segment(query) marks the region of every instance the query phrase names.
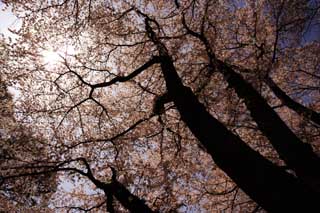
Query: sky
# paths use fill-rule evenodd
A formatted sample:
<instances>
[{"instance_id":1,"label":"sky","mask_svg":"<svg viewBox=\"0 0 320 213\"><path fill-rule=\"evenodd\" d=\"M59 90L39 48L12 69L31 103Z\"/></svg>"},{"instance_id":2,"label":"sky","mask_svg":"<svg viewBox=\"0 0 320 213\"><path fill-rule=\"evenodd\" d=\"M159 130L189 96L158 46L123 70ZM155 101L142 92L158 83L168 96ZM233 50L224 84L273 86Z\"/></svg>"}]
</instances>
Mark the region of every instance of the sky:
<instances>
[{"instance_id":1,"label":"sky","mask_svg":"<svg viewBox=\"0 0 320 213\"><path fill-rule=\"evenodd\" d=\"M0 33L5 35L6 36L12 36L13 34L9 32L8 28L14 29L15 28L19 26L19 22L17 18L17 17L14 16L11 11L10 8L7 8L5 11L5 5L0 1Z\"/></svg>"}]
</instances>

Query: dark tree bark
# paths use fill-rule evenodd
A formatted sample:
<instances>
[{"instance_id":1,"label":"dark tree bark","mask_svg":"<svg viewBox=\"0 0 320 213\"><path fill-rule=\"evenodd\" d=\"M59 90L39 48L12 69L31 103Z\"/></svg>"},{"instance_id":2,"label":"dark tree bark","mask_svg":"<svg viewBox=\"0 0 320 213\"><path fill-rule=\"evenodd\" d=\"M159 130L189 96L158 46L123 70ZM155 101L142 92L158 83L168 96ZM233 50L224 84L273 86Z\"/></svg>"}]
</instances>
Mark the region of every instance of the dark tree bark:
<instances>
[{"instance_id":1,"label":"dark tree bark","mask_svg":"<svg viewBox=\"0 0 320 213\"><path fill-rule=\"evenodd\" d=\"M124 207L130 211L131 212L133 212L142 213L140 212L151 213L156 211L152 211L145 203L144 200L140 199L140 198L133 194L125 187L119 182L118 181L114 181L110 184L105 184L103 188L104 191L113 195L122 205Z\"/></svg>"},{"instance_id":2,"label":"dark tree bark","mask_svg":"<svg viewBox=\"0 0 320 213\"><path fill-rule=\"evenodd\" d=\"M316 208L316 194L311 190L305 188L298 181L298 180L266 159L257 152L253 150L238 137L230 132L227 128L212 116L198 100L190 88L184 86L174 67L173 62L166 48L158 38L151 27L149 21L155 21L148 18L145 19L146 29L149 37L157 47L160 56L161 69L165 79L167 89L180 114L182 119L186 124L198 140L202 143L217 165L225 172L254 200L265 209L271 212L288 212L307 211Z\"/></svg>"},{"instance_id":3,"label":"dark tree bark","mask_svg":"<svg viewBox=\"0 0 320 213\"><path fill-rule=\"evenodd\" d=\"M311 188L314 188L320 192L320 170L315 168L320 168L320 159L313 151L310 145L302 142L283 121L275 111L269 106L267 102L255 89L252 85L245 81L246 80L228 64L218 59L213 52L209 43L205 35L192 31L186 24L183 18L183 24L189 34L199 39L204 44L209 59L209 63L212 68L223 75L229 86L233 88L238 96L238 97L243 99L253 119L257 124L260 130L268 139L279 155L286 163L289 168L293 169L302 181Z\"/></svg>"},{"instance_id":4,"label":"dark tree bark","mask_svg":"<svg viewBox=\"0 0 320 213\"><path fill-rule=\"evenodd\" d=\"M301 116L302 116L308 120L312 121L320 127L320 114L316 112L311 109L306 107L299 103L295 101L289 96L275 83L271 77L267 76L265 79L265 82L277 97L278 98L282 101L281 102L289 108L291 109Z\"/></svg>"},{"instance_id":5,"label":"dark tree bark","mask_svg":"<svg viewBox=\"0 0 320 213\"><path fill-rule=\"evenodd\" d=\"M244 80L242 76L234 71L231 67L224 63L220 62L218 68L219 71L224 75L227 82L235 91L239 97L243 99L253 119L257 124L262 133L266 136L277 152L279 154L280 158L284 160L288 167L294 170L299 178L307 185L318 190L320 189L320 170L315 168L320 168L320 159L313 151L310 145L302 142L290 129L283 121L275 111L271 108L263 97L248 83Z\"/></svg>"},{"instance_id":6,"label":"dark tree bark","mask_svg":"<svg viewBox=\"0 0 320 213\"><path fill-rule=\"evenodd\" d=\"M84 158L78 159L83 162L87 169L87 173L80 170L72 168L73 169L66 168L62 168L57 171L73 171L78 173L88 178L98 188L104 191L105 195L107 199L107 211L114 211L113 202L113 196L127 209L131 212L141 213L142 212L150 213L155 212L150 208L146 205L145 201L133 194L121 183L116 179L116 170L111 167L112 173L112 178L111 183L106 183L102 182L95 178L92 172L88 163Z\"/></svg>"},{"instance_id":7,"label":"dark tree bark","mask_svg":"<svg viewBox=\"0 0 320 213\"><path fill-rule=\"evenodd\" d=\"M20 178L30 176L47 175L53 172L57 172L61 171L68 172L75 172L81 175L86 177L98 188L104 191L107 201L107 211L111 212L115 212L113 204L113 197L117 199L123 206L131 212L141 213L142 212L150 213L155 212L150 208L146 204L144 200L131 193L125 186L116 179L115 175L115 171L112 167L113 174L111 183L106 183L102 182L95 178L86 159L80 157L79 159L68 161L63 162L55 166L44 166L44 171L39 171L27 173L23 173L10 176L6 176L0 177L0 185L4 184L7 180L16 178ZM87 169L87 173L77 168L61 167L68 163L72 162L74 161L80 161L84 163ZM41 166L38 166L37 169L41 168ZM31 167L28 165L28 170Z\"/></svg>"},{"instance_id":8,"label":"dark tree bark","mask_svg":"<svg viewBox=\"0 0 320 213\"><path fill-rule=\"evenodd\" d=\"M115 213L115 210L113 204L113 197L112 193L108 192L105 192L107 201L107 211L110 213Z\"/></svg>"},{"instance_id":9,"label":"dark tree bark","mask_svg":"<svg viewBox=\"0 0 320 213\"><path fill-rule=\"evenodd\" d=\"M133 194L121 183L117 181L116 177L116 173L115 169L111 167L112 173L112 178L111 183L104 183L96 179L93 175L88 164L84 161L88 170L88 172L84 174L96 185L96 186L104 191L107 198L107 206L108 210L114 210L113 205L113 197L115 197L122 205L124 207L130 211L131 212L142 213L140 212L150 213L155 212L146 205L144 200L140 199L140 198Z\"/></svg>"}]
</instances>

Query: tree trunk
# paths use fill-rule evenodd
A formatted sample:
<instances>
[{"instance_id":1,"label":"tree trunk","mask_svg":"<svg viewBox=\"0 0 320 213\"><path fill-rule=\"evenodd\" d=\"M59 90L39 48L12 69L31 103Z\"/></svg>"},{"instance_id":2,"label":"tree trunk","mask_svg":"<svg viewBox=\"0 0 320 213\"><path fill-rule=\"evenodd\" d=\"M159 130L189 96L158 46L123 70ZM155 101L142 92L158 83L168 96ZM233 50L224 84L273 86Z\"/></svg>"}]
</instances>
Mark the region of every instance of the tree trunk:
<instances>
[{"instance_id":1,"label":"tree trunk","mask_svg":"<svg viewBox=\"0 0 320 213\"><path fill-rule=\"evenodd\" d=\"M303 187L293 176L287 173L263 157L244 143L241 139L233 134L222 124L208 113L203 105L197 99L189 87L184 87L177 74L172 61L170 57L164 57L161 66L165 79L168 90L180 114L182 119L207 150L217 165L233 179L242 190L246 192L249 196L265 209L271 212L307 212L317 207L316 198L316 193Z\"/></svg>"},{"instance_id":2,"label":"tree trunk","mask_svg":"<svg viewBox=\"0 0 320 213\"><path fill-rule=\"evenodd\" d=\"M154 212L145 204L144 200L142 200L138 197L130 192L127 188L117 181L113 181L113 182L104 186L103 190L104 190L106 194L111 194L127 209L131 212L142 213L150 213Z\"/></svg>"},{"instance_id":3,"label":"tree trunk","mask_svg":"<svg viewBox=\"0 0 320 213\"><path fill-rule=\"evenodd\" d=\"M302 142L283 121L275 111L269 106L267 102L255 89L252 85L245 81L242 76L233 70L233 68L226 63L216 58L216 57L212 50L208 41L204 35L191 31L184 22L184 25L192 36L196 37L201 40L206 48L206 51L210 61L210 66L222 74L230 87L234 88L235 92L237 93L238 97L243 99L253 119L257 124L260 130L268 139L279 155L286 163L289 168L294 170L299 178L304 182L304 184L317 191L320 193L320 169L314 169L316 168L320 168L320 159L313 151L310 145Z\"/></svg>"},{"instance_id":4,"label":"tree trunk","mask_svg":"<svg viewBox=\"0 0 320 213\"><path fill-rule=\"evenodd\" d=\"M277 97L278 98L280 99L282 103L300 115L311 121L320 126L320 114L310 109L295 101L284 92L270 77L266 77L265 80L265 82Z\"/></svg>"},{"instance_id":5,"label":"tree trunk","mask_svg":"<svg viewBox=\"0 0 320 213\"><path fill-rule=\"evenodd\" d=\"M149 23L150 19L146 18L145 23L147 32L149 37L157 47L160 57L161 69L165 79L167 90L178 110L182 119L186 124L198 140L202 143L217 165L233 179L237 185L262 207L271 212L297 212L310 211L317 208L316 193L309 189L304 188L298 181L298 180L266 159L257 152L253 150L238 137L232 133L222 124L212 116L198 100L190 88L184 86L174 67L173 62L166 48L157 37L154 32Z\"/></svg>"},{"instance_id":6,"label":"tree trunk","mask_svg":"<svg viewBox=\"0 0 320 213\"><path fill-rule=\"evenodd\" d=\"M305 184L311 188L313 188L320 193L320 169L315 169L320 167L320 159L313 151L310 145L302 142L283 121L275 111L270 107L266 101L249 83L245 81L241 75L236 72L226 63L217 58L212 50L208 40L207 39L204 34L200 34L191 30L187 25L183 17L183 24L189 34L199 39L204 44L209 59L209 63L212 68L221 73L222 73L229 86L233 88L239 97L243 99L253 119L257 124L261 132L266 136L281 158L286 162L287 166L295 171L297 175Z\"/></svg>"}]
</instances>

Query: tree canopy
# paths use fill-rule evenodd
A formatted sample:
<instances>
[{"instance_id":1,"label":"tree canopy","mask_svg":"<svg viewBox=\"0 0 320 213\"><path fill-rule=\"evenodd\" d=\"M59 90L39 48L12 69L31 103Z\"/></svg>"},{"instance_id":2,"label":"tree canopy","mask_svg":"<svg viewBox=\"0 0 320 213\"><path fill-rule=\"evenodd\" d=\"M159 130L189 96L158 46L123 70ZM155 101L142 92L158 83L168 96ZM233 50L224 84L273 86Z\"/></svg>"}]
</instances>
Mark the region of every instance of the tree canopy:
<instances>
[{"instance_id":1,"label":"tree canopy","mask_svg":"<svg viewBox=\"0 0 320 213\"><path fill-rule=\"evenodd\" d=\"M320 59L319 14L320 4L319 0L174 0L170 1L132 0L31 0L19 1L3 0L5 4L18 18L21 23L19 29L11 30L16 36L12 38L1 37L0 74L0 169L0 211L31 209L35 211L62 212L227 212L308 212L318 208L320 193Z\"/></svg>"}]
</instances>

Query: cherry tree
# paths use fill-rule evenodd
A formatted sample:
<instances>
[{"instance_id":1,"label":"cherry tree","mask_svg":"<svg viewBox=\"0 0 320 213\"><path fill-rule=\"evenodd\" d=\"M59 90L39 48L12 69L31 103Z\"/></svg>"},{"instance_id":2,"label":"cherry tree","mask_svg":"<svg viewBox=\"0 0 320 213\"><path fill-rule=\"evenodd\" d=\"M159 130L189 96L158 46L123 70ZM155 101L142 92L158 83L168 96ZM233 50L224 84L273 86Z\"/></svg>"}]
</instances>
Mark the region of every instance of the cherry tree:
<instances>
[{"instance_id":1,"label":"cherry tree","mask_svg":"<svg viewBox=\"0 0 320 213\"><path fill-rule=\"evenodd\" d=\"M191 0L179 1L90 1L72 0L42 1L30 0L26 1L5 1L22 23L21 28L13 32L18 36L14 41L4 42L3 69L8 81L19 92L14 103L14 112L16 121L33 131L33 138L41 138L34 145L45 155L37 154L38 159L20 165L9 174L1 174L4 183L24 177L39 177L50 174L57 180L57 191L52 196L47 208L71 211L129 211L133 212L208 211L306 211L316 209L320 191L319 130L319 44L317 40L305 39L318 23L319 1L288 1L228 1ZM69 180L74 187L65 188Z\"/></svg>"}]
</instances>

